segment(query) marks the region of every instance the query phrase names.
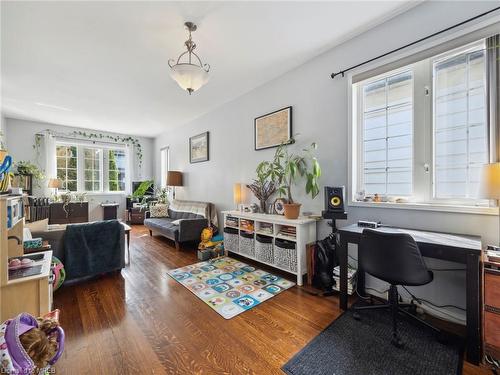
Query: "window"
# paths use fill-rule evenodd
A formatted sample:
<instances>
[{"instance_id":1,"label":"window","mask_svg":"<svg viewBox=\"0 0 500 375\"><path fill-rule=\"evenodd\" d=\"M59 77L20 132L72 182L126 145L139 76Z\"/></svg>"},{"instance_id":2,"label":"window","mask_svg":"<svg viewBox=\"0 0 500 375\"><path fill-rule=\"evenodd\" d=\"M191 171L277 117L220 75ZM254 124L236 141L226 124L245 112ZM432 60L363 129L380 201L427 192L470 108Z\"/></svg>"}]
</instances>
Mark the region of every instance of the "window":
<instances>
[{"instance_id":1,"label":"window","mask_svg":"<svg viewBox=\"0 0 500 375\"><path fill-rule=\"evenodd\" d=\"M363 85L362 94L363 111L362 118L362 158L363 162L362 177L366 193L370 194L397 195L410 195L412 191L412 120L413 99L412 90L412 71L408 70L381 78Z\"/></svg>"},{"instance_id":2,"label":"window","mask_svg":"<svg viewBox=\"0 0 500 375\"><path fill-rule=\"evenodd\" d=\"M109 191L125 191L125 176L126 156L124 150L108 150L108 181L109 185L108 187Z\"/></svg>"},{"instance_id":3,"label":"window","mask_svg":"<svg viewBox=\"0 0 500 375\"><path fill-rule=\"evenodd\" d=\"M486 120L486 66L484 49L478 47L461 53L433 60L434 96L434 194L435 198L476 198L479 185L479 174L481 166L489 161L488 146L488 130Z\"/></svg>"},{"instance_id":4,"label":"window","mask_svg":"<svg viewBox=\"0 0 500 375\"><path fill-rule=\"evenodd\" d=\"M167 177L167 173L169 169L169 147L165 147L160 150L160 164L161 172L160 170L161 185L160 183L161 188L165 188L167 187L166 182Z\"/></svg>"},{"instance_id":5,"label":"window","mask_svg":"<svg viewBox=\"0 0 500 375\"><path fill-rule=\"evenodd\" d=\"M95 146L87 144L67 143L58 142L56 146L56 154L57 176L62 182L62 189L75 192L124 192L126 187L127 169L127 152L125 148L108 147L104 145Z\"/></svg>"},{"instance_id":6,"label":"window","mask_svg":"<svg viewBox=\"0 0 500 375\"><path fill-rule=\"evenodd\" d=\"M489 137L495 130L489 127L487 113L487 54L485 39L477 42L421 60L388 72L371 77L365 72L357 82L355 75L352 90L352 141L352 198L356 199L362 190L368 196L379 195L391 200L398 198L408 202L471 205L486 205L487 201L477 199L480 167L490 160Z\"/></svg>"},{"instance_id":7,"label":"window","mask_svg":"<svg viewBox=\"0 0 500 375\"><path fill-rule=\"evenodd\" d=\"M62 189L70 191L77 191L77 168L78 164L77 157L77 147L68 145L60 145L56 147L56 155L57 177L59 179L62 181Z\"/></svg>"},{"instance_id":8,"label":"window","mask_svg":"<svg viewBox=\"0 0 500 375\"><path fill-rule=\"evenodd\" d=\"M85 191L101 191L101 166L102 150L93 148L84 148L84 179L85 177L84 183Z\"/></svg>"}]
</instances>

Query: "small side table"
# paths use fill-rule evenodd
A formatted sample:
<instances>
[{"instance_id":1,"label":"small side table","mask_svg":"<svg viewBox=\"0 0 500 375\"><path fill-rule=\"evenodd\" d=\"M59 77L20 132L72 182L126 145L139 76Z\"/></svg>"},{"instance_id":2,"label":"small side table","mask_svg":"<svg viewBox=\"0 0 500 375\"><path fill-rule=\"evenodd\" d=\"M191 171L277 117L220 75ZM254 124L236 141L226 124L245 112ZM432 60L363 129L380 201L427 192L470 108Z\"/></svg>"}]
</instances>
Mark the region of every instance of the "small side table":
<instances>
[{"instance_id":1,"label":"small side table","mask_svg":"<svg viewBox=\"0 0 500 375\"><path fill-rule=\"evenodd\" d=\"M110 220L117 219L117 209L119 205L118 203L113 202L111 203L101 203L101 207L103 208L103 220Z\"/></svg>"}]
</instances>

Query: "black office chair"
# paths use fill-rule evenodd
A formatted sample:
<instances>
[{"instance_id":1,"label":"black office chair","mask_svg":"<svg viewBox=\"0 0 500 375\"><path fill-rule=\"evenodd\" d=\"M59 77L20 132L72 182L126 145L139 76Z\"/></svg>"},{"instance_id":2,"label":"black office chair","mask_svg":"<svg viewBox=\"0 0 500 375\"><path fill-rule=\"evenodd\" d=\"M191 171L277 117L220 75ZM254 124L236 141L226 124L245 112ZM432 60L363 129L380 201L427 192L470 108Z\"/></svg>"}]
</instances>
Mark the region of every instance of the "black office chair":
<instances>
[{"instance_id":1,"label":"black office chair","mask_svg":"<svg viewBox=\"0 0 500 375\"><path fill-rule=\"evenodd\" d=\"M388 304L364 306L355 306L354 318L359 320L361 315L356 311L373 309L390 308L392 315L393 329L391 342L397 347L401 347L403 343L397 331L397 316L399 312L411 317L440 334L439 330L403 309L403 307L416 308L410 304L400 304L397 285L408 286L416 286L428 284L433 280L433 273L426 267L416 242L410 235L403 233L389 233L365 228L358 250L358 261L361 269L369 274L390 284Z\"/></svg>"}]
</instances>

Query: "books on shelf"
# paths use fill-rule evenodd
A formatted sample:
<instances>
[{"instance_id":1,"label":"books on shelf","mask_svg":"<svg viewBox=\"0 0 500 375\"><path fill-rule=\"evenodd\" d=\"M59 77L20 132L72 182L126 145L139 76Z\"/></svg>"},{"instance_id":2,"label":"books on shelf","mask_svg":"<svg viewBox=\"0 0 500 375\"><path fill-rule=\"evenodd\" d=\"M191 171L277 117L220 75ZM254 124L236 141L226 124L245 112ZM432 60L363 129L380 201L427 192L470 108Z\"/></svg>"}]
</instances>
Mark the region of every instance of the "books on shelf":
<instances>
[{"instance_id":1,"label":"books on shelf","mask_svg":"<svg viewBox=\"0 0 500 375\"><path fill-rule=\"evenodd\" d=\"M296 227L292 226L283 225L280 229L279 234L284 236L296 238Z\"/></svg>"},{"instance_id":2,"label":"books on shelf","mask_svg":"<svg viewBox=\"0 0 500 375\"><path fill-rule=\"evenodd\" d=\"M242 219L240 221L240 228L248 232L253 232L254 230L254 221L250 220Z\"/></svg>"},{"instance_id":3,"label":"books on shelf","mask_svg":"<svg viewBox=\"0 0 500 375\"><path fill-rule=\"evenodd\" d=\"M239 224L238 218L229 216L226 217L225 225L229 227L235 227L237 228Z\"/></svg>"},{"instance_id":4,"label":"books on shelf","mask_svg":"<svg viewBox=\"0 0 500 375\"><path fill-rule=\"evenodd\" d=\"M348 269L348 284L347 282L348 290L348 294L351 295L355 292L356 288L356 279L357 281L356 274L357 270L349 266ZM340 267L338 266L334 268L333 275L334 285L332 286L332 290L339 291L340 279Z\"/></svg>"},{"instance_id":5,"label":"books on shelf","mask_svg":"<svg viewBox=\"0 0 500 375\"><path fill-rule=\"evenodd\" d=\"M271 223L265 223L263 222L259 224L259 232L265 234L273 235L273 224Z\"/></svg>"}]
</instances>

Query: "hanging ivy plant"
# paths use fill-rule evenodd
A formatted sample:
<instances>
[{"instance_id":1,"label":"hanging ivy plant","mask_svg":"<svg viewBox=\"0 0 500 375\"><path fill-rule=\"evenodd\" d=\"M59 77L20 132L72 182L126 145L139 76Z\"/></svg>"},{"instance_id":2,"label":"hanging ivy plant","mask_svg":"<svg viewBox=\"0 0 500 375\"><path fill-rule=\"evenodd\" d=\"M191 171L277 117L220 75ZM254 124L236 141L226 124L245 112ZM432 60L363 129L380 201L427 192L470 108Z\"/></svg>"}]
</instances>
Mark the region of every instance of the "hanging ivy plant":
<instances>
[{"instance_id":1,"label":"hanging ivy plant","mask_svg":"<svg viewBox=\"0 0 500 375\"><path fill-rule=\"evenodd\" d=\"M134 147L136 156L138 162L139 168L141 168L143 159L142 146L137 138L134 138L130 136L123 137L118 135L112 135L99 133L95 133L82 131L74 131L68 134L62 134L53 132L48 129L46 131L50 134L55 136L60 135L68 136L77 139L81 139L85 138L91 140L110 140L116 143L122 143ZM43 136L40 134L35 134L35 143L33 144L33 148L36 152L36 159L40 161L40 152L41 140Z\"/></svg>"}]
</instances>

